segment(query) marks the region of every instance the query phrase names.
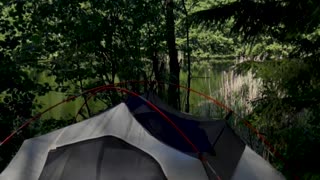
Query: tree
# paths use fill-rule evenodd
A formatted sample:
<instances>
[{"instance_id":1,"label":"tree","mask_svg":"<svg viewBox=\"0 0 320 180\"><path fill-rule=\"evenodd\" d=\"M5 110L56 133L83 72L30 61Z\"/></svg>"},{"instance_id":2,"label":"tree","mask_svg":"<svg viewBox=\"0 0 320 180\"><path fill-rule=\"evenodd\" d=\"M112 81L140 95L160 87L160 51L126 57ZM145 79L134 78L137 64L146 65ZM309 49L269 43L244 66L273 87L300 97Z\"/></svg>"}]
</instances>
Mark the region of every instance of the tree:
<instances>
[{"instance_id":1,"label":"tree","mask_svg":"<svg viewBox=\"0 0 320 180\"><path fill-rule=\"evenodd\" d=\"M165 1L166 13L166 29L167 33L166 35L167 39L167 43L169 54L169 65L170 69L169 82L173 84L169 84L168 93L168 101L170 105L177 109L180 109L179 104L180 100L179 89L176 85L180 84L180 67L178 59L178 53L176 47L175 29L174 12L174 4L173 0L167 0Z\"/></svg>"},{"instance_id":2,"label":"tree","mask_svg":"<svg viewBox=\"0 0 320 180\"><path fill-rule=\"evenodd\" d=\"M147 80L147 64L146 59L149 58L156 64L157 59L153 59L153 54L156 58L157 54L162 53L160 47L164 37L155 25L155 23L162 24L161 3L157 1L138 1L133 3L130 1L104 1L90 2L82 0L69 2L56 0L52 2L34 2L38 7L38 11L32 17L34 26L38 26L38 34L49 34L49 36L42 36L43 41L47 43L41 47L46 51L51 49L53 54L49 62L52 75L56 76L57 83L62 84L67 81L72 82L75 87L75 90L81 92L87 88L103 84L114 84L116 79L123 80L137 80L142 79ZM159 72L155 73L159 79ZM111 101L116 98L108 98ZM156 29L158 32L151 32Z\"/></svg>"}]
</instances>

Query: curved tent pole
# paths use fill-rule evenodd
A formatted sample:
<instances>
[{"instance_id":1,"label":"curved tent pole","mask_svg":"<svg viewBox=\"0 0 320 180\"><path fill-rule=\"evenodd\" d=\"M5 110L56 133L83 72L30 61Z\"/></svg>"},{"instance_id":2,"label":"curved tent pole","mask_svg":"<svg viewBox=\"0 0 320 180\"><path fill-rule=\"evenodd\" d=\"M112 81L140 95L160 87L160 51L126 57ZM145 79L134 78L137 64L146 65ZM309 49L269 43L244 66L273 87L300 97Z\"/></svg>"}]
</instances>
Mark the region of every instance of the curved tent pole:
<instances>
[{"instance_id":1,"label":"curved tent pole","mask_svg":"<svg viewBox=\"0 0 320 180\"><path fill-rule=\"evenodd\" d=\"M66 102L68 102L77 98L78 97L80 96L78 95L76 96L72 96L52 106L40 113L27 120L26 122L17 129L15 130L0 143L0 147L10 140L11 138L21 130L27 126L31 123L39 118L44 114L58 106Z\"/></svg>"},{"instance_id":2,"label":"curved tent pole","mask_svg":"<svg viewBox=\"0 0 320 180\"><path fill-rule=\"evenodd\" d=\"M285 158L279 153L275 150L275 149L271 144L271 143L267 141L265 137L255 128L253 126L250 122L242 118L239 114L235 113L232 109L215 99L205 94L190 88L184 86L171 83L169 83L161 81L141 81L144 82L155 82L161 84L167 84L174 85L178 87L194 93L199 95L207 99L212 101L215 104L224 109L229 113L231 113L230 112L242 120L240 121L243 122L248 128L254 132L263 143L267 146L271 153L273 153L276 157L280 159L284 162L286 162ZM134 80L133 82L135 82Z\"/></svg>"},{"instance_id":3,"label":"curved tent pole","mask_svg":"<svg viewBox=\"0 0 320 180\"><path fill-rule=\"evenodd\" d=\"M28 125L32 122L36 120L42 116L44 114L58 106L66 102L72 101L73 100L85 94L99 90L100 88L107 87L114 87L114 85L118 85L130 83L127 81L126 82L122 82L114 84L108 85L99 86L88 90L83 92L82 93L77 95L71 96L60 102L52 106L40 113L27 120L26 122L17 129L15 130L8 136L2 141L0 143L0 147L4 144L9 140L17 133L22 129ZM133 81L131 83L140 83L143 81Z\"/></svg>"},{"instance_id":4,"label":"curved tent pole","mask_svg":"<svg viewBox=\"0 0 320 180\"><path fill-rule=\"evenodd\" d=\"M27 121L21 126L7 137L4 141L1 142L0 146L1 146L11 139L16 133L28 125L42 116L42 115L58 106L66 102L68 102L75 99L84 94L88 93L93 92L93 94L90 98L96 93L100 91L111 90L111 89L126 93L140 98L149 106L154 110L158 112L166 121L174 127L177 131L185 140L192 148L198 156L198 157L201 161L206 163L209 164L207 160L205 159L197 148L187 136L181 131L177 125L152 103L141 96L124 88L119 88L111 85L109 86L102 86L86 91L80 95L72 96L50 107L41 113L31 118ZM210 166L213 172L217 178L218 180L222 180L221 179L214 170L211 166Z\"/></svg>"},{"instance_id":5,"label":"curved tent pole","mask_svg":"<svg viewBox=\"0 0 320 180\"><path fill-rule=\"evenodd\" d=\"M286 164L287 164L285 158L279 153L275 150L275 149L257 129L253 127L251 123L248 121L243 119L240 115L236 114L233 110L222 103L211 97L202 93L192 89L184 86L171 83L162 81L154 81L156 80L150 81L144 81L146 80L141 81L133 80L129 80L131 81L126 81L108 85L100 86L86 91L78 95L74 96L72 96L53 106L52 106L41 113L37 115L30 119L21 126L0 143L0 147L4 144L10 139L19 131L29 124L34 121L38 118L43 114L49 111L57 106L66 102L68 102L80 96L81 95L99 90L99 88L106 87L114 87L120 85L124 85L130 83L143 83L141 84L148 83L153 83L155 82L159 84L170 84L194 93L206 98L206 99L210 100L215 104L223 108L229 112L233 112L233 114L239 117L245 125L255 133L259 138L269 149L271 153L272 153L278 158Z\"/></svg>"},{"instance_id":6,"label":"curved tent pole","mask_svg":"<svg viewBox=\"0 0 320 180\"><path fill-rule=\"evenodd\" d=\"M227 113L226 117L231 113L241 119L241 123L242 122L251 130L255 133L258 137L269 149L271 153L272 153L284 162L286 161L283 156L279 154L271 144L271 143L267 141L265 137L255 128L253 126L250 122L244 119L238 114L233 111L233 110L217 100L205 94L192 89L184 86L178 85L176 85L177 87L182 88L188 91L190 91L199 95L206 98L206 99L210 100L215 104L223 108L228 111L228 115ZM158 82L161 83L167 84L164 82Z\"/></svg>"}]
</instances>

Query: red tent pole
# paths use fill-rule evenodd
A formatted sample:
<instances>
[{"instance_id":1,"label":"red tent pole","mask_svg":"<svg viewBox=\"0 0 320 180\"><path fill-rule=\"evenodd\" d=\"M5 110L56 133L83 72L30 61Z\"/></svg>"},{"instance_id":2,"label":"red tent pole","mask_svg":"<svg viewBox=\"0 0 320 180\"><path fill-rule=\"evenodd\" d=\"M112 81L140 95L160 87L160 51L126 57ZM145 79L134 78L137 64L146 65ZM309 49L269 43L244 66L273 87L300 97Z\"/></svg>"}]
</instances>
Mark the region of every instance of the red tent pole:
<instances>
[{"instance_id":1,"label":"red tent pole","mask_svg":"<svg viewBox=\"0 0 320 180\"><path fill-rule=\"evenodd\" d=\"M4 144L10 139L19 131L29 124L34 121L38 118L43 114L54 108L59 105L74 99L80 96L81 95L99 90L99 88L108 87L112 89L113 88L117 88L113 86L115 86L123 84L132 83L146 83L155 82L159 84L170 84L179 87L197 94L210 100L215 104L223 108L229 112L232 112L241 119L242 119L245 125L255 133L256 133L259 138L269 149L276 157L280 159L286 164L285 159L282 155L275 150L275 149L256 128L254 128L250 122L241 118L241 116L235 113L234 112L233 110L222 103L211 97L205 94L184 86L178 85L172 83L168 83L161 81L138 81L132 80L134 81L128 81L97 87L84 92L82 94L75 96L70 97L63 101L51 107L39 114L30 119L21 126L0 143L0 147ZM131 91L125 90L129 92Z\"/></svg>"}]
</instances>

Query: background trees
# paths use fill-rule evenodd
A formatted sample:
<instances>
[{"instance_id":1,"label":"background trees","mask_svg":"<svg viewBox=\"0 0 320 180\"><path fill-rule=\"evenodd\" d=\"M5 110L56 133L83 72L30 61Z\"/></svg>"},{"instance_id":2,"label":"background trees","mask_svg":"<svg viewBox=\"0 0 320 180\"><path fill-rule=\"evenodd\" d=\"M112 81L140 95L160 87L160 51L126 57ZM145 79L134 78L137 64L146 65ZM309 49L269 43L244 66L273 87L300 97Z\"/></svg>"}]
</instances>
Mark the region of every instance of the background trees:
<instances>
[{"instance_id":1,"label":"background trees","mask_svg":"<svg viewBox=\"0 0 320 180\"><path fill-rule=\"evenodd\" d=\"M289 169L296 172L306 179L319 177L316 166L308 162L316 161L319 148L319 79L318 67L319 61L319 1L254 1L240 0L236 1L220 0L193 1L189 0L174 0L161 1L151 0L89 1L85 0L17 1L0 1L1 14L0 19L0 138L4 138L20 124L43 109L68 96L80 93L92 87L128 80L148 80L169 81L175 84L189 85L222 101L244 116L265 134L292 165ZM74 117L80 107L85 103L85 108L80 112L82 120L111 105L119 102L121 94L109 91L89 100L87 95L45 116L0 148L0 168L3 169L15 153L24 139L61 127L74 122ZM158 87L158 93L173 106L188 111L205 115L224 116L220 110L194 95L179 91L174 85L169 87ZM274 157L265 155L274 164L284 171L283 166ZM129 88L142 93L146 87L131 84ZM244 139L251 139L243 128L239 132ZM260 153L268 154L265 149Z\"/></svg>"}]
</instances>

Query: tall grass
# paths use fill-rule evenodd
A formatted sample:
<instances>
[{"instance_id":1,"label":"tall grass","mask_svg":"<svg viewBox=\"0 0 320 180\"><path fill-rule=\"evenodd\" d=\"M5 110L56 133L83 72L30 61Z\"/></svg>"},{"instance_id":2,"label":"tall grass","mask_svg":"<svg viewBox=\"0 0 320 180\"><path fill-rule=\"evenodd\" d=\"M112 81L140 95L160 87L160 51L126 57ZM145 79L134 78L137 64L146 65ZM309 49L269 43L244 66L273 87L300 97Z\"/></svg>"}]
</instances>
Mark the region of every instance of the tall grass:
<instances>
[{"instance_id":1,"label":"tall grass","mask_svg":"<svg viewBox=\"0 0 320 180\"><path fill-rule=\"evenodd\" d=\"M252 111L252 107L250 102L259 96L259 88L261 85L261 81L254 78L252 73L250 71L245 75L238 75L231 69L238 62L234 61L223 60L217 61L213 60L208 62L194 63L192 67L192 74L193 78L191 82L191 88L201 92L214 98L220 101L235 111L242 116L244 116ZM221 117L223 114L220 108L213 104L209 101L195 94L191 93L190 100L191 107L192 113L205 116L213 117ZM187 76L186 72L181 72L181 84L186 85L186 80ZM186 93L182 93L182 97L184 97Z\"/></svg>"},{"instance_id":2,"label":"tall grass","mask_svg":"<svg viewBox=\"0 0 320 180\"><path fill-rule=\"evenodd\" d=\"M245 75L238 75L232 70L228 72L224 71L221 79L220 80L220 90L219 88L217 94L226 105L230 107L235 111L242 116L246 115L252 111L251 101L259 97L259 89L261 86L261 82L259 79L255 79L253 76L252 72L249 72Z\"/></svg>"}]
</instances>

